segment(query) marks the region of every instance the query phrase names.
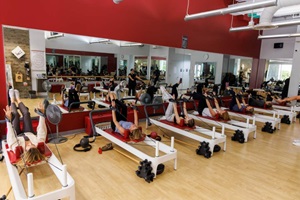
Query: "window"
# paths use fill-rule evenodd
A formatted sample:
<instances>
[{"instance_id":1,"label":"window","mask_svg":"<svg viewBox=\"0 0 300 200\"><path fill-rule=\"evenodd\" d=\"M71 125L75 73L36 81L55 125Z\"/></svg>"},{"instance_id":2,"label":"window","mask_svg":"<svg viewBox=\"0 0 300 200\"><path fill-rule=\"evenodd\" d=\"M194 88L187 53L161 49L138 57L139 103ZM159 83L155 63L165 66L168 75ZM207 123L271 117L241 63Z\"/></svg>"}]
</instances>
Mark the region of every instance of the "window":
<instances>
[{"instance_id":1,"label":"window","mask_svg":"<svg viewBox=\"0 0 300 200\"><path fill-rule=\"evenodd\" d=\"M269 64L267 72L266 81L270 80L272 78L275 80L284 80L291 76L292 65L291 62L287 62L271 61L273 60L269 61Z\"/></svg>"}]
</instances>

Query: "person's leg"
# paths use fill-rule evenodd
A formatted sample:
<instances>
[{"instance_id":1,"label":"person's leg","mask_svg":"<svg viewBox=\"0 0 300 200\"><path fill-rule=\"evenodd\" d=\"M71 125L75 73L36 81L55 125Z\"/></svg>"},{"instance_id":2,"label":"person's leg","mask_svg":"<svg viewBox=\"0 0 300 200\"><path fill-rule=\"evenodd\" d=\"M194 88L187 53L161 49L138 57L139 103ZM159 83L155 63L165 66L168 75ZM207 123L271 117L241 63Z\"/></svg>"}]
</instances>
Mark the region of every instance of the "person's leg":
<instances>
[{"instance_id":1,"label":"person's leg","mask_svg":"<svg viewBox=\"0 0 300 200\"><path fill-rule=\"evenodd\" d=\"M135 85L132 89L132 96L135 96L136 94L136 87Z\"/></svg>"},{"instance_id":2,"label":"person's leg","mask_svg":"<svg viewBox=\"0 0 300 200\"><path fill-rule=\"evenodd\" d=\"M17 134L17 135L21 134L20 123L20 115L17 110L17 104L18 104L15 97L14 89L10 89L9 91L9 95L11 102L11 107L12 113L14 117L14 119L12 121L13 128L14 128Z\"/></svg>"},{"instance_id":3,"label":"person's leg","mask_svg":"<svg viewBox=\"0 0 300 200\"><path fill-rule=\"evenodd\" d=\"M167 121L174 121L174 105L172 105L176 103L169 102L168 106L165 113L165 117Z\"/></svg>"},{"instance_id":4,"label":"person's leg","mask_svg":"<svg viewBox=\"0 0 300 200\"><path fill-rule=\"evenodd\" d=\"M131 96L132 91L132 87L130 85L128 88L128 96Z\"/></svg>"},{"instance_id":5,"label":"person's leg","mask_svg":"<svg viewBox=\"0 0 300 200\"><path fill-rule=\"evenodd\" d=\"M26 133L24 132L29 132L34 133L33 127L32 125L32 121L30 113L28 109L23 103L20 99L19 95L19 91L17 90L15 90L16 101L17 101L19 106L19 110L21 111L23 118L23 132Z\"/></svg>"},{"instance_id":6,"label":"person's leg","mask_svg":"<svg viewBox=\"0 0 300 200\"><path fill-rule=\"evenodd\" d=\"M212 117L215 117L216 113L212 107L208 99L206 99L207 107L208 105L209 112Z\"/></svg>"},{"instance_id":7,"label":"person's leg","mask_svg":"<svg viewBox=\"0 0 300 200\"><path fill-rule=\"evenodd\" d=\"M167 91L164 86L160 86L160 88L162 95L163 100L168 101L168 100L173 98L173 96L169 93Z\"/></svg>"}]
</instances>

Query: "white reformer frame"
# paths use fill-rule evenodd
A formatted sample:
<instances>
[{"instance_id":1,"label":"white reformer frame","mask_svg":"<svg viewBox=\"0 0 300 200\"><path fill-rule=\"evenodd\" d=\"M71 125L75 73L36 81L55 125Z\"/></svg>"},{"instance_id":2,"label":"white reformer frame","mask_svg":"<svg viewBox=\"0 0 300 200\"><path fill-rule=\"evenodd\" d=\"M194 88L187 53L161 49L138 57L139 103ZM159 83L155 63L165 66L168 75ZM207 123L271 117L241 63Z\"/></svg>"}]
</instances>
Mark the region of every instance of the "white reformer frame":
<instances>
[{"instance_id":1,"label":"white reformer frame","mask_svg":"<svg viewBox=\"0 0 300 200\"><path fill-rule=\"evenodd\" d=\"M248 119L252 121L252 123L260 122L264 123L268 122L271 123L272 127L273 128L277 128L279 130L281 126L281 119L277 117L273 116L272 117L270 116L257 114L249 115L241 113L234 112L229 110L228 108L222 107L223 110L227 110L230 116L234 116L239 118Z\"/></svg>"},{"instance_id":2,"label":"white reformer frame","mask_svg":"<svg viewBox=\"0 0 300 200\"><path fill-rule=\"evenodd\" d=\"M10 163L10 160L6 148L6 142L2 140L2 145L3 155L5 156L5 160L11 184L15 199L20 200L30 199L35 200L47 200L60 199L64 198L69 197L70 200L75 200L75 181L67 171L66 169L66 165L62 165L58 159L55 156L53 152L47 162L50 167L63 187L57 190L52 191L35 197L34 192L32 172L27 174L28 190L28 194L27 196L21 180L17 167Z\"/></svg>"},{"instance_id":3,"label":"white reformer frame","mask_svg":"<svg viewBox=\"0 0 300 200\"><path fill-rule=\"evenodd\" d=\"M133 146L117 138L98 127L94 123L92 120L92 114L98 112L104 112L109 110L93 110L95 111L91 111L90 116L91 124L93 128L94 134L95 136L95 133L99 134L130 153L143 160L148 159L146 160L151 161L152 172L154 173L154 178L156 178L157 170L158 165L165 162L172 160L174 160L174 168L176 171L177 167L177 151L174 147L174 137L171 138L171 146L169 146L161 142L155 140L146 136L144 140L141 142L143 142L148 145L153 147L155 150L155 157L150 156L143 152L137 149ZM165 155L159 155L160 150L161 151L165 153ZM109 128L110 126L108 127L106 121L105 129Z\"/></svg>"},{"instance_id":4,"label":"white reformer frame","mask_svg":"<svg viewBox=\"0 0 300 200\"><path fill-rule=\"evenodd\" d=\"M211 124L218 126L223 126L228 129L233 130L242 130L245 137L245 142L247 142L249 137L249 134L253 132L253 136L254 140L256 137L256 133L257 127L255 124L255 120L254 119L251 125L249 118L244 122L233 120L225 121L227 122L215 121L215 120L200 116L198 113L198 111L195 111L191 114L189 114L189 117L199 121L202 121L206 123Z\"/></svg>"},{"instance_id":5,"label":"white reformer frame","mask_svg":"<svg viewBox=\"0 0 300 200\"><path fill-rule=\"evenodd\" d=\"M173 132L184 136L197 141L201 143L205 141L205 142L209 143L210 150L211 152L211 157L213 154L213 150L215 145L222 143L223 143L223 151L226 151L226 141L225 128L226 127L222 126L222 133L219 133L215 131L215 127L212 128L212 130L207 129L197 126L196 125L194 130L193 128L192 131L196 131L198 134L202 134L207 136L211 138L209 138L203 137L182 129L180 129L162 122L161 121L150 118L147 113L146 108L150 106L163 106L163 107L165 111L163 104L154 104L150 105L145 105L144 110L145 108L145 113L148 120L148 122L155 124L157 126L164 128ZM148 124L146 121L146 129L148 128ZM164 116L160 118L164 120Z\"/></svg>"},{"instance_id":6,"label":"white reformer frame","mask_svg":"<svg viewBox=\"0 0 300 200\"><path fill-rule=\"evenodd\" d=\"M289 116L289 118L291 122L296 121L296 114L295 112L291 112L286 110L274 109L270 110L272 109L268 109L258 108L254 107L254 111L262 113L269 114L276 118L276 117L280 118L280 117L285 115ZM273 108L273 105L272 106Z\"/></svg>"},{"instance_id":7,"label":"white reformer frame","mask_svg":"<svg viewBox=\"0 0 300 200\"><path fill-rule=\"evenodd\" d=\"M296 122L297 111L300 111L300 107L294 106L282 106L273 104L272 106L274 110L278 111L279 114L284 115L288 115L291 122Z\"/></svg>"}]
</instances>

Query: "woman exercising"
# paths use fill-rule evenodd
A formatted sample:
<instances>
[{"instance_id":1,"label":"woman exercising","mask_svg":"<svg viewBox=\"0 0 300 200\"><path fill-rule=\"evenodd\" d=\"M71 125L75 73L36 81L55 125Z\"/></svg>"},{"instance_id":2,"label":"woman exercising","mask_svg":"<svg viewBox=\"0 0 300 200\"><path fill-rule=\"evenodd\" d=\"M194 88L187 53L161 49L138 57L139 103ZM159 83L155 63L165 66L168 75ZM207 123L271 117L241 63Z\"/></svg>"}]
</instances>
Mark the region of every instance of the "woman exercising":
<instances>
[{"instance_id":1,"label":"woman exercising","mask_svg":"<svg viewBox=\"0 0 300 200\"><path fill-rule=\"evenodd\" d=\"M210 90L207 88L203 88L202 94L200 94L200 98L198 106L198 111L199 115L200 115L213 118L216 119L230 120L230 118L228 112L220 108L218 101L215 97L213 97L215 108L213 108L209 99L210 98L207 93Z\"/></svg>"},{"instance_id":2,"label":"woman exercising","mask_svg":"<svg viewBox=\"0 0 300 200\"><path fill-rule=\"evenodd\" d=\"M190 118L186 109L186 102L188 101L187 99L183 99L183 114L181 115L180 116L177 109L177 105L174 94L173 96L167 92L164 86L160 86L160 89L163 95L162 95L164 100L168 100L169 102L167 109L165 113L166 120L172 122L181 126L185 126L184 125L191 127L194 127L195 124L194 119Z\"/></svg>"},{"instance_id":3,"label":"woman exercising","mask_svg":"<svg viewBox=\"0 0 300 200\"><path fill-rule=\"evenodd\" d=\"M112 93L110 93L111 104L112 114L111 128L116 132L117 132L126 137L127 134L129 134L129 138L132 140L139 140L141 139L145 136L139 128L139 122L138 117L137 108L133 103L132 106L134 113L134 123L127 121L127 106L122 102L117 99L116 98L116 94Z\"/></svg>"},{"instance_id":4,"label":"woman exercising","mask_svg":"<svg viewBox=\"0 0 300 200\"><path fill-rule=\"evenodd\" d=\"M9 94L11 101L11 106L7 106L3 110L5 114L7 122L7 142L10 149L14 151L17 146L21 146L24 152L22 155L23 159L19 162L29 163L33 163L45 160L45 156L37 149L37 144L40 142L45 142L47 133L47 128L45 122L45 110L49 103L48 101L43 101L45 102L39 104L37 109L34 110L40 115L39 122L37 129L37 133L35 136L33 128L32 122L29 110L23 103L20 99L19 92L18 90L10 89ZM17 106L18 107L23 117L23 130L20 129L20 115L17 110Z\"/></svg>"},{"instance_id":5,"label":"woman exercising","mask_svg":"<svg viewBox=\"0 0 300 200\"><path fill-rule=\"evenodd\" d=\"M246 113L252 113L254 112L254 108L251 106L250 106L247 104L246 103L242 95L243 94L240 94L236 95L236 92L232 89L228 87L227 89L230 93L232 96L232 98L229 106L230 110L237 112ZM242 105L240 101L240 99L242 101Z\"/></svg>"}]
</instances>

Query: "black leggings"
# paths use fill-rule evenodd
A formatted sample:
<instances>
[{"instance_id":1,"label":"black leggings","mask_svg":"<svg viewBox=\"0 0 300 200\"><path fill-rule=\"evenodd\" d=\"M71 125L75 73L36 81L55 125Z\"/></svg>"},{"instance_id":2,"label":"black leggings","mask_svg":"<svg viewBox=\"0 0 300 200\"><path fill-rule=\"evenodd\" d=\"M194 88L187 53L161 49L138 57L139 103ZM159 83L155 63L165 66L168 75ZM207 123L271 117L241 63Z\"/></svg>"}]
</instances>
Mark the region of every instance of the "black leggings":
<instances>
[{"instance_id":1,"label":"black leggings","mask_svg":"<svg viewBox=\"0 0 300 200\"><path fill-rule=\"evenodd\" d=\"M16 104L15 103L11 103L12 112L14 116L14 118L12 122L12 124L17 134L18 135L22 133L29 132L34 133L33 127L32 124L31 116L29 111L27 107L21 102L18 106L19 106L19 110L21 111L23 118L23 130L21 130L20 125L20 115L17 110Z\"/></svg>"},{"instance_id":2,"label":"black leggings","mask_svg":"<svg viewBox=\"0 0 300 200\"><path fill-rule=\"evenodd\" d=\"M127 121L127 106L122 102L117 99L115 101L117 111L116 109L115 114L116 112L116 118L118 122L121 121ZM114 132L116 128L116 126L112 119L111 122L111 127Z\"/></svg>"}]
</instances>

